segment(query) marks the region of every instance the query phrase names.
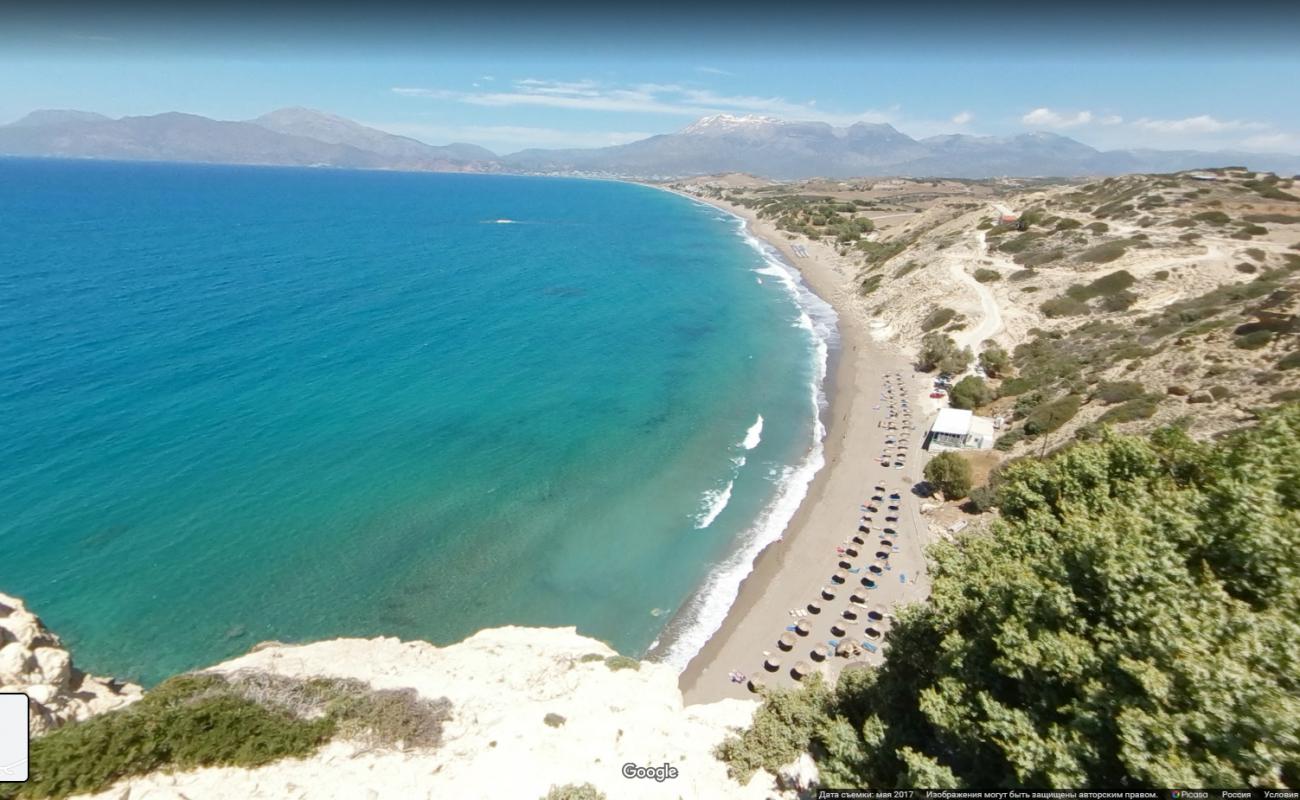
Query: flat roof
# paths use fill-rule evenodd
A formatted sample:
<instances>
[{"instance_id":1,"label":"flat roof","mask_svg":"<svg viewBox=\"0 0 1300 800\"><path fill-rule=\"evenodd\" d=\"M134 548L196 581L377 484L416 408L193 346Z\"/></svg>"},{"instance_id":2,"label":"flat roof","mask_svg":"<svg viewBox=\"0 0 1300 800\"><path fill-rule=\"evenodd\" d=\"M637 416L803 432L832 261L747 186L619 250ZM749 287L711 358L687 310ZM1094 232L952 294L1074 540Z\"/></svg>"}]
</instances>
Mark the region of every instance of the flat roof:
<instances>
[{"instance_id":1,"label":"flat roof","mask_svg":"<svg viewBox=\"0 0 1300 800\"><path fill-rule=\"evenodd\" d=\"M931 427L932 433L947 434L965 436L969 431L971 425L972 411L952 408L945 408L940 410L938 415Z\"/></svg>"}]
</instances>

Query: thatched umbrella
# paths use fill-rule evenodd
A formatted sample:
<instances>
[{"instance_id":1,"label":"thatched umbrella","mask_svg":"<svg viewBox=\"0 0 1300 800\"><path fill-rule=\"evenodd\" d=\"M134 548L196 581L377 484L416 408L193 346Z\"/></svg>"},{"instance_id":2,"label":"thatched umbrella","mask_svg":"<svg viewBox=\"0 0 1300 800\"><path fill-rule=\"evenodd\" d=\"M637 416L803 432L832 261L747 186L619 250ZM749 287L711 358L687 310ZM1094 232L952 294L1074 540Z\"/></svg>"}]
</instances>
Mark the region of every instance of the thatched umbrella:
<instances>
[{"instance_id":1,"label":"thatched umbrella","mask_svg":"<svg viewBox=\"0 0 1300 800\"><path fill-rule=\"evenodd\" d=\"M810 655L816 661L823 661L829 656L829 647L826 645L818 645L812 649Z\"/></svg>"},{"instance_id":2,"label":"thatched umbrella","mask_svg":"<svg viewBox=\"0 0 1300 800\"><path fill-rule=\"evenodd\" d=\"M826 599L834 599L836 595L835 587L829 585L823 587L821 590L821 596Z\"/></svg>"},{"instance_id":3,"label":"thatched umbrella","mask_svg":"<svg viewBox=\"0 0 1300 800\"><path fill-rule=\"evenodd\" d=\"M808 663L804 661L798 661L792 668L791 672L796 679L801 679L811 673L812 669Z\"/></svg>"},{"instance_id":4,"label":"thatched umbrella","mask_svg":"<svg viewBox=\"0 0 1300 800\"><path fill-rule=\"evenodd\" d=\"M783 650L791 650L797 642L796 636L792 633L787 631L780 636L778 640L778 646Z\"/></svg>"},{"instance_id":5,"label":"thatched umbrella","mask_svg":"<svg viewBox=\"0 0 1300 800\"><path fill-rule=\"evenodd\" d=\"M811 629L809 623L805 620L801 620L796 623L796 632L803 636L807 636L810 632Z\"/></svg>"}]
</instances>

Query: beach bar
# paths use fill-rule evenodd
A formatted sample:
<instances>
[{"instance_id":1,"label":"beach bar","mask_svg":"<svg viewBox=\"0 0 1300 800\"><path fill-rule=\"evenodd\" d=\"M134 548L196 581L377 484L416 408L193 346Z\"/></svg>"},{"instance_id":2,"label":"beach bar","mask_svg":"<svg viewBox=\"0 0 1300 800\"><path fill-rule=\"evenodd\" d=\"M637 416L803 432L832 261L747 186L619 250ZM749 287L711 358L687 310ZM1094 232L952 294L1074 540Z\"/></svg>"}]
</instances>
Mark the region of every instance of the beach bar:
<instances>
[{"instance_id":1,"label":"beach bar","mask_svg":"<svg viewBox=\"0 0 1300 800\"><path fill-rule=\"evenodd\" d=\"M970 410L946 408L940 410L927 435L926 448L932 450L959 449L992 449L995 437L992 418L974 416Z\"/></svg>"}]
</instances>

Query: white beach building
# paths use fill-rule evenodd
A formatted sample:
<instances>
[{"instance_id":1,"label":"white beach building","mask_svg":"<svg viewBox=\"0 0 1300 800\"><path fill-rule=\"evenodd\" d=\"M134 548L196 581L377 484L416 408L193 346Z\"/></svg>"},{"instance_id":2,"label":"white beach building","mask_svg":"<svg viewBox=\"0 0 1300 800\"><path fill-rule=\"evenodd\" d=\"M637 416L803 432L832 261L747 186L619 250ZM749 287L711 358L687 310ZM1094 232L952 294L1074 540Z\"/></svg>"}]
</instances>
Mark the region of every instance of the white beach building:
<instances>
[{"instance_id":1,"label":"white beach building","mask_svg":"<svg viewBox=\"0 0 1300 800\"><path fill-rule=\"evenodd\" d=\"M991 418L975 416L970 410L946 408L940 410L929 431L927 438L926 447L931 450L958 449L991 449L995 440L994 423Z\"/></svg>"}]
</instances>

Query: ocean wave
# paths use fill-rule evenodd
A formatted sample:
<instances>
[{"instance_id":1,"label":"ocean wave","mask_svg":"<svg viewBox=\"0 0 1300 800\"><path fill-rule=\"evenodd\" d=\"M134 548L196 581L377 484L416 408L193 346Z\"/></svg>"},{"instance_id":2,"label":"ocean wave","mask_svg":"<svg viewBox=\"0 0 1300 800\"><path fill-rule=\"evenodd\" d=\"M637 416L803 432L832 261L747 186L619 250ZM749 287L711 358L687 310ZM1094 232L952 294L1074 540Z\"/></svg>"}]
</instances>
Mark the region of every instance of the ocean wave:
<instances>
[{"instance_id":1,"label":"ocean wave","mask_svg":"<svg viewBox=\"0 0 1300 800\"><path fill-rule=\"evenodd\" d=\"M727 482L724 488L705 492L702 501L703 508L697 517L695 528L700 529L708 528L725 508L731 499L734 483L734 479Z\"/></svg>"},{"instance_id":2,"label":"ocean wave","mask_svg":"<svg viewBox=\"0 0 1300 800\"><path fill-rule=\"evenodd\" d=\"M814 370L809 392L813 421L812 441L804 458L796 464L783 468L775 478L777 488L772 499L748 528L740 535L738 547L709 573L700 589L688 600L659 640L669 642L660 653L657 641L650 658L683 670L721 625L739 593L739 586L753 570L755 559L762 550L781 537L805 497L814 476L825 465L824 442L826 431L820 415L827 406L825 386L830 348L838 343L837 315L832 307L808 288L797 271L782 260L775 249L750 234L743 219L735 217L739 224L739 234L763 257L764 265L753 272L778 278L801 312L796 324L809 333Z\"/></svg>"},{"instance_id":3,"label":"ocean wave","mask_svg":"<svg viewBox=\"0 0 1300 800\"><path fill-rule=\"evenodd\" d=\"M747 450L753 450L761 441L761 436L763 428L763 418L761 414L757 416L756 422L747 430L746 435L740 446Z\"/></svg>"}]
</instances>

